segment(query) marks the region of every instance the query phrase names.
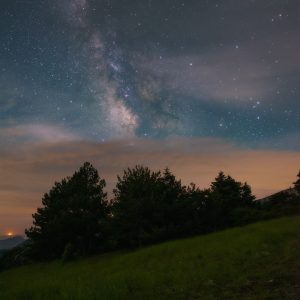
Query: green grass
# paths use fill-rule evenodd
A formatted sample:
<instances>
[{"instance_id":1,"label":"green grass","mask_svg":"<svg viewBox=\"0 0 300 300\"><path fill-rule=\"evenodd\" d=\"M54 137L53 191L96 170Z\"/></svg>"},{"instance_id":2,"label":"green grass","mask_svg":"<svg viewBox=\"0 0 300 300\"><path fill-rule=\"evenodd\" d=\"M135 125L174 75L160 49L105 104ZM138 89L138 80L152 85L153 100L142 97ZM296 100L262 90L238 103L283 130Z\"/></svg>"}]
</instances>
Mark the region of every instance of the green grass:
<instances>
[{"instance_id":1,"label":"green grass","mask_svg":"<svg viewBox=\"0 0 300 300\"><path fill-rule=\"evenodd\" d=\"M258 223L239 228L230 229L220 232L188 239L174 241L149 247L129 253L114 253L85 259L75 262L64 264L56 262L26 266L0 273L0 300L20 299L25 300L44 299L92 299L193 299L210 300L217 299L226 300L267 299L271 300L300 299L300 217L296 216Z\"/></svg>"}]
</instances>

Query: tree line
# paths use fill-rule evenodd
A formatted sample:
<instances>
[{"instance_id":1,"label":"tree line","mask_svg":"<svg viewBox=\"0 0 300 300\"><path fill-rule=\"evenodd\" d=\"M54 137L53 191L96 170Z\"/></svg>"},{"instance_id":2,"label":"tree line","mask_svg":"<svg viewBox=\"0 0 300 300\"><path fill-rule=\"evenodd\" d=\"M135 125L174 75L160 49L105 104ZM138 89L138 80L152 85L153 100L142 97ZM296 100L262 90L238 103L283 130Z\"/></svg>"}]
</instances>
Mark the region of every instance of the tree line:
<instances>
[{"instance_id":1,"label":"tree line","mask_svg":"<svg viewBox=\"0 0 300 300\"><path fill-rule=\"evenodd\" d=\"M8 253L1 260L3 266L26 263L31 261L60 258L68 260L78 256L83 256L117 249L134 248L171 239L207 233L233 226L238 226L259 220L291 213L299 212L300 172L294 186L296 192L291 194L281 194L264 202L256 201L248 184L237 181L229 175L220 172L208 188L202 190L193 183L186 186L167 168L162 171L153 171L146 167L140 165L124 170L123 175L118 176L112 199L109 199L105 191L106 183L99 175L97 170L87 161L73 175L55 183L51 190L42 197L42 204L33 215L33 226L25 231L28 239L24 244Z\"/></svg>"}]
</instances>

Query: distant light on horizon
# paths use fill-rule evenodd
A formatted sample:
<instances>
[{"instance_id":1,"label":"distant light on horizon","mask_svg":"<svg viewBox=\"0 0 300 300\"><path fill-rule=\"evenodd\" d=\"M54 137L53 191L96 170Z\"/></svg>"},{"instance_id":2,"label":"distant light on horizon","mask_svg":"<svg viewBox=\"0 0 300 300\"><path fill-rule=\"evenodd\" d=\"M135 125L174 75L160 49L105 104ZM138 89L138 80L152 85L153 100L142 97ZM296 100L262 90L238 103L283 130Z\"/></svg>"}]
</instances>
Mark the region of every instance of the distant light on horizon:
<instances>
[{"instance_id":1,"label":"distant light on horizon","mask_svg":"<svg viewBox=\"0 0 300 300\"><path fill-rule=\"evenodd\" d=\"M8 232L7 235L8 237L12 237L14 235L13 232Z\"/></svg>"}]
</instances>

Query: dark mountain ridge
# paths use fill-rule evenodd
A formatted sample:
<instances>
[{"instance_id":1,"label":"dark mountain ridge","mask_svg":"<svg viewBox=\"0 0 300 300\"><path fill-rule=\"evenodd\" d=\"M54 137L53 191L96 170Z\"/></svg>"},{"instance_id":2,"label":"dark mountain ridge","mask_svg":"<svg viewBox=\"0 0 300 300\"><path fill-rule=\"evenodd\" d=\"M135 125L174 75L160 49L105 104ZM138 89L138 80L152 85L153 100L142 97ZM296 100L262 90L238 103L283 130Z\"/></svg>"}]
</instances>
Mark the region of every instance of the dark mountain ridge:
<instances>
[{"instance_id":1,"label":"dark mountain ridge","mask_svg":"<svg viewBox=\"0 0 300 300\"><path fill-rule=\"evenodd\" d=\"M0 237L0 251L3 250L8 250L15 247L20 244L24 242L25 241L24 237L20 236L4 237Z\"/></svg>"},{"instance_id":2,"label":"dark mountain ridge","mask_svg":"<svg viewBox=\"0 0 300 300\"><path fill-rule=\"evenodd\" d=\"M292 198L300 194L295 190L295 188L290 187L290 188L283 190L273 194L261 199L256 200L258 201L261 201L263 203L267 203L274 199L284 197L286 199Z\"/></svg>"}]
</instances>

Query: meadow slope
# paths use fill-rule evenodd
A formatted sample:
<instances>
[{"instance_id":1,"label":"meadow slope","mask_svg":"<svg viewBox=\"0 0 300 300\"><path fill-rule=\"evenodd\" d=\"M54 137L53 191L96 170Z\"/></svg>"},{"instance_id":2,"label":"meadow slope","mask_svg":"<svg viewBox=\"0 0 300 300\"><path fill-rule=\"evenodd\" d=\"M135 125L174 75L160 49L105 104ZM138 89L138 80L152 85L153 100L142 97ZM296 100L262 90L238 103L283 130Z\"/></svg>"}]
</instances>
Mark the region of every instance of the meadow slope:
<instances>
[{"instance_id":1,"label":"meadow slope","mask_svg":"<svg viewBox=\"0 0 300 300\"><path fill-rule=\"evenodd\" d=\"M300 216L295 216L258 223L239 228L235 228L207 235L186 239L173 241L141 249L136 251L101 255L65 264L59 261L22 267L0 273L0 300L20 299L25 300L46 299L91 299L191 299L212 300L216 299L231 300L270 299L268 300L300 299Z\"/></svg>"}]
</instances>

